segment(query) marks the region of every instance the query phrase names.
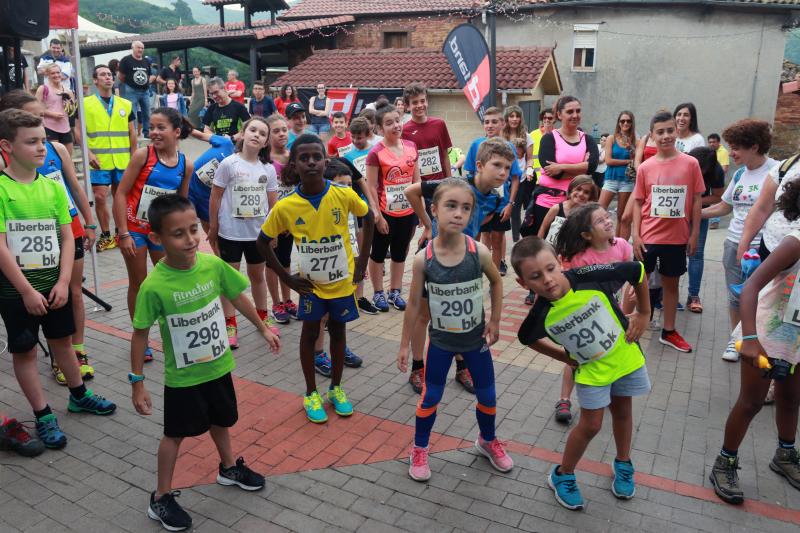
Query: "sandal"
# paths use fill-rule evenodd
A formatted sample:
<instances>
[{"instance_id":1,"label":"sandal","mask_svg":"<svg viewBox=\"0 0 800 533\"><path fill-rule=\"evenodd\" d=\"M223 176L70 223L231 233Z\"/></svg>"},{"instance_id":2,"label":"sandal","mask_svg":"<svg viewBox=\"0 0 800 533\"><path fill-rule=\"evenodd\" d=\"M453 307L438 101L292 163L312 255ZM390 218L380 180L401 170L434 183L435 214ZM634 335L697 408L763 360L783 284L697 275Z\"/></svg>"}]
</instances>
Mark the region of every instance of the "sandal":
<instances>
[{"instance_id":1,"label":"sandal","mask_svg":"<svg viewBox=\"0 0 800 533\"><path fill-rule=\"evenodd\" d=\"M687 303L686 307L693 313L698 313L698 314L703 312L703 307L701 302L698 296L691 296L687 299Z\"/></svg>"}]
</instances>

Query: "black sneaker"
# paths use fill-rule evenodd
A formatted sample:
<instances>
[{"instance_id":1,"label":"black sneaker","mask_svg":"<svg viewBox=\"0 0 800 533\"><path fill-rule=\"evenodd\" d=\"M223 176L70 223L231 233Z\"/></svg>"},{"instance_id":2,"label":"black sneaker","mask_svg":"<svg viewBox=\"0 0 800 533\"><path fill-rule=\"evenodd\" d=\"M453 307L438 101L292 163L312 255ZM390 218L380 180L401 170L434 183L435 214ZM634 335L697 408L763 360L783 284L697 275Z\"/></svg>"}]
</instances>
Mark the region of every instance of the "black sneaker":
<instances>
[{"instance_id":1,"label":"black sneaker","mask_svg":"<svg viewBox=\"0 0 800 533\"><path fill-rule=\"evenodd\" d=\"M159 521L163 527L169 531L182 531L192 527L192 519L177 502L175 498L180 495L180 491L176 490L166 494L157 500L155 498L155 491L151 493L150 503L148 509L147 514L149 518Z\"/></svg>"},{"instance_id":2,"label":"black sneaker","mask_svg":"<svg viewBox=\"0 0 800 533\"><path fill-rule=\"evenodd\" d=\"M367 298L362 296L357 302L359 310L367 314L374 315L379 314L379 309Z\"/></svg>"},{"instance_id":3,"label":"black sneaker","mask_svg":"<svg viewBox=\"0 0 800 533\"><path fill-rule=\"evenodd\" d=\"M506 276L507 274L508 268L506 263L505 260L501 260L500 263L499 268L499 272L501 276Z\"/></svg>"},{"instance_id":4,"label":"black sneaker","mask_svg":"<svg viewBox=\"0 0 800 533\"><path fill-rule=\"evenodd\" d=\"M236 461L235 465L229 468L224 468L222 464L219 465L219 472L216 480L218 484L226 486L238 485L241 489L248 491L257 491L263 489L265 485L265 477L253 471L246 466L243 458L239 457Z\"/></svg>"},{"instance_id":5,"label":"black sneaker","mask_svg":"<svg viewBox=\"0 0 800 533\"><path fill-rule=\"evenodd\" d=\"M738 472L738 458L730 457L725 457L719 454L710 472L710 480L714 488L715 493L723 500L728 503L735 504L740 504L744 501L743 492L739 485Z\"/></svg>"}]
</instances>

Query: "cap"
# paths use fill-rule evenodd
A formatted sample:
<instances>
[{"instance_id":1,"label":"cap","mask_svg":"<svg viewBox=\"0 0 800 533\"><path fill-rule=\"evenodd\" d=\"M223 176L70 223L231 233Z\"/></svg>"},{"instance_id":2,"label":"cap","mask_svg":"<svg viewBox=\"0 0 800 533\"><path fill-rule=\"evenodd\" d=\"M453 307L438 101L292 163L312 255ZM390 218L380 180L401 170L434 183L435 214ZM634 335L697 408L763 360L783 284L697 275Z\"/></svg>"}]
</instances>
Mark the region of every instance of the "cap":
<instances>
[{"instance_id":1,"label":"cap","mask_svg":"<svg viewBox=\"0 0 800 533\"><path fill-rule=\"evenodd\" d=\"M301 104L294 102L296 103L291 103L286 106L285 111L285 117L290 118L295 114L299 112L305 112L304 108Z\"/></svg>"}]
</instances>

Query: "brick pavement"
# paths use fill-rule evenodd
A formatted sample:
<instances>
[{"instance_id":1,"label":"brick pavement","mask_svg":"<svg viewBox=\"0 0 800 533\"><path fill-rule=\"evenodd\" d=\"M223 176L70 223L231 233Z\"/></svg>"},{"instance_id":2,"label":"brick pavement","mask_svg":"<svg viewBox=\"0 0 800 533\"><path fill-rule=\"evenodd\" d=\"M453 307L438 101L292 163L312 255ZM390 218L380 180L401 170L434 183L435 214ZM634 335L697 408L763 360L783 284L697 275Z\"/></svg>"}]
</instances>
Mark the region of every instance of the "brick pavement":
<instances>
[{"instance_id":1,"label":"brick pavement","mask_svg":"<svg viewBox=\"0 0 800 533\"><path fill-rule=\"evenodd\" d=\"M723 424L738 389L738 367L719 360L727 338L727 318L718 253L723 232L711 232L702 294L706 309L702 315L679 314L679 327L697 348L693 354L680 354L646 338L643 342L654 387L649 397L634 402L636 427L632 455L639 475L636 499L621 503L610 494L609 464L615 453L610 427L605 427L589 448L577 474L588 503L585 512L568 512L557 505L545 483L545 471L563 448L568 430L550 420L560 381L560 365L516 343L515 329L527 310L512 277L505 278L505 300L501 341L495 346L498 401L498 435L508 441L517 466L510 474L498 474L470 448L477 432L472 397L449 382L434 429L433 479L425 485L407 479L405 456L412 438L416 397L393 366L402 314L393 312L359 320L348 332L349 345L367 361L361 370L346 369L344 384L358 411L350 420L333 417L327 425L315 426L303 422L300 399L304 386L296 354L300 324L282 326L283 353L276 358L261 347L251 326L242 327L236 374L241 420L232 433L247 460L268 475L268 489L254 494L212 484L216 457L207 438L189 439L182 451L175 482L183 488L180 501L193 515L197 531L418 531L425 526L443 531L796 531L800 521L800 495L766 467L775 445L774 411L767 407L756 419L742 447L740 474L749 503L739 509L720 503L710 490L706 475L721 442ZM0 454L0 531L157 531L160 527L145 516L148 492L155 486L155 454L161 429L162 369L158 359L146 370L155 410L153 417L138 417L131 407L127 382L130 324L125 306L125 271L117 251L99 255L103 297L116 306L111 312L90 312L86 339L98 374L91 387L119 403L119 413L107 418L66 414L66 390L54 383L43 360L42 371L46 391L70 440L64 451L46 453L34 460ZM0 359L0 410L23 419L31 419L6 356Z\"/></svg>"}]
</instances>

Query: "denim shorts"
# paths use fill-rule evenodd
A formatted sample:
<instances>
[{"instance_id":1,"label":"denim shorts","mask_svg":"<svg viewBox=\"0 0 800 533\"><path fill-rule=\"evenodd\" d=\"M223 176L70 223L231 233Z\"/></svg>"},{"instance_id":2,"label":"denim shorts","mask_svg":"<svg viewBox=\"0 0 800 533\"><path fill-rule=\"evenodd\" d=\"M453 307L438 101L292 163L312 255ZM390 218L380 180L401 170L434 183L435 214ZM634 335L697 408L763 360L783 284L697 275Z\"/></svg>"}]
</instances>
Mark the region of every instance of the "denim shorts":
<instances>
[{"instance_id":1,"label":"denim shorts","mask_svg":"<svg viewBox=\"0 0 800 533\"><path fill-rule=\"evenodd\" d=\"M621 180L612 180L606 179L603 183L602 189L614 193L630 193L634 190L635 182L627 179Z\"/></svg>"},{"instance_id":2,"label":"denim shorts","mask_svg":"<svg viewBox=\"0 0 800 533\"><path fill-rule=\"evenodd\" d=\"M728 298L728 303L730 308L735 309L739 309L739 297L730 290L730 285L739 284L743 282L741 267L736 258L738 246L738 243L725 239L723 247L723 255L722 260L725 277L725 287Z\"/></svg>"},{"instance_id":3,"label":"denim shorts","mask_svg":"<svg viewBox=\"0 0 800 533\"><path fill-rule=\"evenodd\" d=\"M130 236L133 240L137 249L141 247L146 246L148 250L155 251L164 251L163 247L155 243L150 239L148 234L141 233L130 231Z\"/></svg>"},{"instance_id":4,"label":"denim shorts","mask_svg":"<svg viewBox=\"0 0 800 533\"><path fill-rule=\"evenodd\" d=\"M614 382L605 386L597 386L576 384L576 395L581 408L586 409L601 409L610 405L612 396L629 397L645 395L650 391L651 385L646 365L618 379Z\"/></svg>"},{"instance_id":5,"label":"denim shorts","mask_svg":"<svg viewBox=\"0 0 800 533\"><path fill-rule=\"evenodd\" d=\"M309 129L318 136L324 133L330 132L331 128L330 123L325 123L315 124L313 123L308 125L308 129Z\"/></svg>"}]
</instances>

